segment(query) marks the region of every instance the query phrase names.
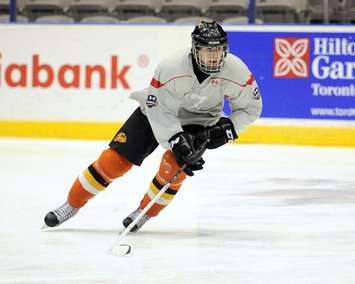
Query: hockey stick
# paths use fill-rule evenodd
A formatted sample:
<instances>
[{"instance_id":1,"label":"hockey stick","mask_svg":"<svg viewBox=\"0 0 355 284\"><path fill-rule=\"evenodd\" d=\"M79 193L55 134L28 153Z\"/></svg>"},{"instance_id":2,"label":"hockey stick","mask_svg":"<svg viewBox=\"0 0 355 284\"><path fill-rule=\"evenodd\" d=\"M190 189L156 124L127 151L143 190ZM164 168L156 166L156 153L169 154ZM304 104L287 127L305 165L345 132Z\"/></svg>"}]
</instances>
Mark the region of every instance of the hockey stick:
<instances>
[{"instance_id":1,"label":"hockey stick","mask_svg":"<svg viewBox=\"0 0 355 284\"><path fill-rule=\"evenodd\" d=\"M161 190L158 193L145 207L141 212L124 231L120 234L119 238L109 251L114 255L125 255L130 253L131 251L131 246L127 244L121 243L124 238L130 231L139 221L146 213L156 202L167 190L170 186L184 170L186 168L186 164L183 165L183 166L176 171L175 175L171 178L169 182L165 184Z\"/></svg>"}]
</instances>

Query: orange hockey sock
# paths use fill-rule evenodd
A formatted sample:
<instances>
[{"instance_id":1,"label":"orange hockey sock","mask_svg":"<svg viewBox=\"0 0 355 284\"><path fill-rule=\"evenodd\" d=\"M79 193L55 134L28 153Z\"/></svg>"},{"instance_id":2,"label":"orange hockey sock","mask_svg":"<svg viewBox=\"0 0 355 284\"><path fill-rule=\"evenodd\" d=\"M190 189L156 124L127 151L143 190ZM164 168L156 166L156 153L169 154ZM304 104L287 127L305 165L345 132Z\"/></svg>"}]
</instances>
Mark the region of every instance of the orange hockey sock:
<instances>
[{"instance_id":1,"label":"orange hockey sock","mask_svg":"<svg viewBox=\"0 0 355 284\"><path fill-rule=\"evenodd\" d=\"M158 173L156 175L153 179L150 185L148 190L141 201L139 208L142 209L156 196L166 183L168 183L171 179L176 173L178 171L179 167L172 152L169 150L164 153L162 158ZM147 215L153 217L158 215L160 211L166 207L170 203L177 193L186 177L186 175L183 171L177 178L170 186L155 204L148 210Z\"/></svg>"},{"instance_id":2,"label":"orange hockey sock","mask_svg":"<svg viewBox=\"0 0 355 284\"><path fill-rule=\"evenodd\" d=\"M97 194L106 189L106 188L114 179L123 175L131 169L132 165L129 161L110 148L103 151L98 160L93 163L77 178L72 186L68 195L68 201L70 205L76 208L80 208L86 204L88 200L92 198Z\"/></svg>"}]
</instances>

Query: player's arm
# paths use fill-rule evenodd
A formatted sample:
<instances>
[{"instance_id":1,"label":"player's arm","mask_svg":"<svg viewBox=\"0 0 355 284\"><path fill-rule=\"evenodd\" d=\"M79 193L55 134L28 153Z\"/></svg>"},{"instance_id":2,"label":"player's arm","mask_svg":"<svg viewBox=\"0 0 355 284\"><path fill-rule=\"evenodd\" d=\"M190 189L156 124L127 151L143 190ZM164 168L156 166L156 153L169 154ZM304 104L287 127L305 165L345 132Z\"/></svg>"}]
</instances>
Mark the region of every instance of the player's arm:
<instances>
[{"instance_id":1,"label":"player's arm","mask_svg":"<svg viewBox=\"0 0 355 284\"><path fill-rule=\"evenodd\" d=\"M229 99L232 111L232 112L229 118L232 122L234 127L235 132L239 135L243 131L251 124L260 117L262 110L262 100L259 88L255 80L251 84L244 87L241 91L230 98Z\"/></svg>"},{"instance_id":2,"label":"player's arm","mask_svg":"<svg viewBox=\"0 0 355 284\"><path fill-rule=\"evenodd\" d=\"M195 171L203 169L204 160L201 158L205 148L205 143L197 145L195 137L188 132L184 132L177 116L180 106L180 101L175 90L174 82L166 83L159 81L159 74L157 71L148 90L145 106L146 113L156 139L164 148L171 149L179 166L185 166L184 171L188 176L193 176Z\"/></svg>"},{"instance_id":3,"label":"player's arm","mask_svg":"<svg viewBox=\"0 0 355 284\"><path fill-rule=\"evenodd\" d=\"M165 148L170 148L168 140L176 134L183 131L179 120L177 116L180 105L180 102L174 91L174 82L170 82L166 83L160 75L159 68L155 73L155 74L147 91L147 96L145 104L145 108L146 114L152 128L155 137L159 143L161 145Z\"/></svg>"},{"instance_id":4,"label":"player's arm","mask_svg":"<svg viewBox=\"0 0 355 284\"><path fill-rule=\"evenodd\" d=\"M213 126L209 128L210 141L207 145L207 148L212 149L217 148L225 144L238 138L240 132L241 132L260 116L262 108L262 101L258 87L254 80L250 85L245 86L242 90L236 89L228 99L231 105L232 111L230 117L223 117Z\"/></svg>"}]
</instances>

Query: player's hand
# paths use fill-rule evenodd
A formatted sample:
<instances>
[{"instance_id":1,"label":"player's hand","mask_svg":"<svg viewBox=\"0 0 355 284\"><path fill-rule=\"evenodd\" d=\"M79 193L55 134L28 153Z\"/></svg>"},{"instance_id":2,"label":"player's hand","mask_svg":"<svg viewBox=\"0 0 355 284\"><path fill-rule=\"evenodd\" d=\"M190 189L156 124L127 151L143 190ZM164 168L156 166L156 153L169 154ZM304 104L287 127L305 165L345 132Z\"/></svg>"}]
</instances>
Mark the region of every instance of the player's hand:
<instances>
[{"instance_id":1,"label":"player's hand","mask_svg":"<svg viewBox=\"0 0 355 284\"><path fill-rule=\"evenodd\" d=\"M204 159L201 157L198 161L193 164L187 164L187 165L184 170L185 173L190 176L194 176L194 171L202 170L205 163Z\"/></svg>"},{"instance_id":2,"label":"player's hand","mask_svg":"<svg viewBox=\"0 0 355 284\"><path fill-rule=\"evenodd\" d=\"M223 117L213 126L208 128L209 141L206 146L207 149L214 149L219 147L233 140L238 138L231 120L225 117Z\"/></svg>"},{"instance_id":3,"label":"player's hand","mask_svg":"<svg viewBox=\"0 0 355 284\"><path fill-rule=\"evenodd\" d=\"M203 168L204 160L202 159L202 155L205 150L205 145L200 145L200 143L196 143L195 136L187 132L181 132L176 134L169 139L170 146L175 156L176 161L180 167L186 165L184 172L190 176L194 175L192 171L200 170Z\"/></svg>"}]
</instances>

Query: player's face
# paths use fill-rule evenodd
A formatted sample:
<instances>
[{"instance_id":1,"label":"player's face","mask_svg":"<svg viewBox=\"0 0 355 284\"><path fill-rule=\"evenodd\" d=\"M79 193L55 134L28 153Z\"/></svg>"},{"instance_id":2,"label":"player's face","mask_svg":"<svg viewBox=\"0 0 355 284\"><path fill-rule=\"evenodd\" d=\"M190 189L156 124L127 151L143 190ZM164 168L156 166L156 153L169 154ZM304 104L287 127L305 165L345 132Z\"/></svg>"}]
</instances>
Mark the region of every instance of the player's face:
<instances>
[{"instance_id":1,"label":"player's face","mask_svg":"<svg viewBox=\"0 0 355 284\"><path fill-rule=\"evenodd\" d=\"M199 54L200 60L204 65L209 66L213 68L215 68L220 64L223 59L224 53L225 52L223 47L221 46L217 47L201 47L200 51L199 49Z\"/></svg>"},{"instance_id":2,"label":"player's face","mask_svg":"<svg viewBox=\"0 0 355 284\"><path fill-rule=\"evenodd\" d=\"M204 46L193 44L192 47L192 52L197 64L202 72L207 74L211 74L219 72L222 68L224 64L224 59L228 53L228 45L226 44L221 45L217 46Z\"/></svg>"}]
</instances>

